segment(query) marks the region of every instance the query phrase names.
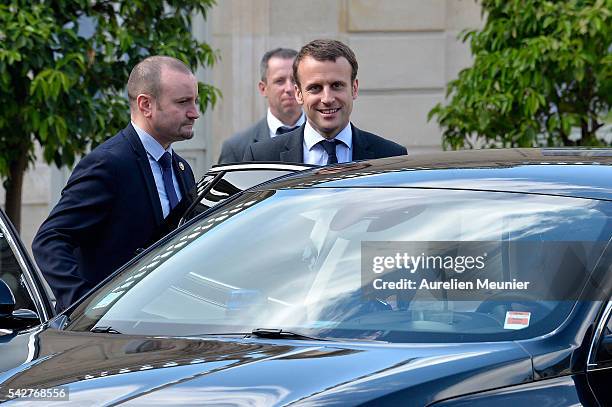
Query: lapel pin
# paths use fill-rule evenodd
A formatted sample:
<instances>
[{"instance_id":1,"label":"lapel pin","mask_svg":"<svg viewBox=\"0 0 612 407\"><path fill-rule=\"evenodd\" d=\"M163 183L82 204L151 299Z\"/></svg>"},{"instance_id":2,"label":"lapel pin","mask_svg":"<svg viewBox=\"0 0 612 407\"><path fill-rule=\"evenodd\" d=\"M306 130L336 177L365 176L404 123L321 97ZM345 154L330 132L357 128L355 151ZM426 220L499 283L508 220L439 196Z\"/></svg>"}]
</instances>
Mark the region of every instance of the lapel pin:
<instances>
[{"instance_id":1,"label":"lapel pin","mask_svg":"<svg viewBox=\"0 0 612 407\"><path fill-rule=\"evenodd\" d=\"M185 169L184 164L181 162L179 162L178 165L181 171L184 171Z\"/></svg>"}]
</instances>

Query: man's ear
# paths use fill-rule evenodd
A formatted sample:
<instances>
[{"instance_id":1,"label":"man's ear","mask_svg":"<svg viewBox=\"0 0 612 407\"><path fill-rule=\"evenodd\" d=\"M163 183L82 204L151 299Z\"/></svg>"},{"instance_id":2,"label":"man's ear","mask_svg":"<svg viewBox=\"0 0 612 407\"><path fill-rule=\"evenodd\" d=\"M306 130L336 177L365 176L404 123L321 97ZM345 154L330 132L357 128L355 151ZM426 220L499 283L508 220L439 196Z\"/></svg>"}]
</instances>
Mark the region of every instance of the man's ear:
<instances>
[{"instance_id":1,"label":"man's ear","mask_svg":"<svg viewBox=\"0 0 612 407\"><path fill-rule=\"evenodd\" d=\"M302 92L300 88L297 84L294 84L295 94L295 98L298 104L303 105L303 96Z\"/></svg>"},{"instance_id":2,"label":"man's ear","mask_svg":"<svg viewBox=\"0 0 612 407\"><path fill-rule=\"evenodd\" d=\"M353 99L356 99L358 95L358 80L357 78L353 81L352 88L352 95Z\"/></svg>"},{"instance_id":3,"label":"man's ear","mask_svg":"<svg viewBox=\"0 0 612 407\"><path fill-rule=\"evenodd\" d=\"M261 96L265 96L266 83L265 82L260 80L258 84L258 89Z\"/></svg>"},{"instance_id":4,"label":"man's ear","mask_svg":"<svg viewBox=\"0 0 612 407\"><path fill-rule=\"evenodd\" d=\"M139 94L137 97L137 103L138 109L144 117L149 118L152 116L153 105L154 101L152 96L147 94Z\"/></svg>"}]
</instances>

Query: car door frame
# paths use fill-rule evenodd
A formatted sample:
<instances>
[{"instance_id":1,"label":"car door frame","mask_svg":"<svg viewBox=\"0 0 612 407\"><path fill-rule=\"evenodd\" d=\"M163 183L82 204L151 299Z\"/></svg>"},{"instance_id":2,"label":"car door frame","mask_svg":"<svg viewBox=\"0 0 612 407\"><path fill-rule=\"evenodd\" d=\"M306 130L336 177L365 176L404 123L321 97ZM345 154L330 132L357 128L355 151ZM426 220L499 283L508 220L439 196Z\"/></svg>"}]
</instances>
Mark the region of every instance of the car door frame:
<instances>
[{"instance_id":1,"label":"car door frame","mask_svg":"<svg viewBox=\"0 0 612 407\"><path fill-rule=\"evenodd\" d=\"M318 167L318 166L307 164L292 164L273 162L259 162L255 163L251 163L229 164L217 165L208 170L204 176L197 182L195 187L197 195L193 197L193 201L184 212L178 224L178 227L193 217L186 218L209 192L214 188L217 183L221 180L229 173L251 172L264 171L288 171L291 173L285 173L268 179L256 184L250 185L249 188L293 173ZM209 209L234 196L230 195L207 209ZM205 179L211 177L213 178L208 180L206 185L201 185Z\"/></svg>"}]
</instances>

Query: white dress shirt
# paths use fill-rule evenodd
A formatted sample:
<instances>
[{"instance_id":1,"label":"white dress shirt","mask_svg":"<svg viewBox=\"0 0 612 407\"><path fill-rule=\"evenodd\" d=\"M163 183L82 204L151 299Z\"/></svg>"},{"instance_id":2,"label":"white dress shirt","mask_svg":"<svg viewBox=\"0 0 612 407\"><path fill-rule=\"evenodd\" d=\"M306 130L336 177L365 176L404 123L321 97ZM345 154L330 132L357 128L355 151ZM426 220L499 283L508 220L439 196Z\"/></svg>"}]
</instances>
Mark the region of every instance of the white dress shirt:
<instances>
[{"instance_id":1,"label":"white dress shirt","mask_svg":"<svg viewBox=\"0 0 612 407\"><path fill-rule=\"evenodd\" d=\"M304 164L325 165L327 164L328 156L324 148L319 142L326 139L322 136L307 122L304 131L304 139L303 148ZM352 131L350 123L334 137L335 139L340 141L336 146L336 155L339 163L343 163L352 161Z\"/></svg>"},{"instance_id":2,"label":"white dress shirt","mask_svg":"<svg viewBox=\"0 0 612 407\"><path fill-rule=\"evenodd\" d=\"M301 126L305 121L305 116L303 112L301 114L298 120L292 125L288 125L283 123L271 113L270 109L268 107L267 116L267 122L271 139L277 136L276 131L277 133L278 128L283 126L290 127Z\"/></svg>"},{"instance_id":3,"label":"white dress shirt","mask_svg":"<svg viewBox=\"0 0 612 407\"><path fill-rule=\"evenodd\" d=\"M152 171L161 205L164 218L167 217L170 211L170 204L168 199L163 181L161 167L158 161L161 156L167 151L172 155L173 151L171 147L166 150L150 135L132 122L132 125L136 131L147 153L148 160ZM173 185L179 202L182 197L176 176L172 166L172 177Z\"/></svg>"}]
</instances>

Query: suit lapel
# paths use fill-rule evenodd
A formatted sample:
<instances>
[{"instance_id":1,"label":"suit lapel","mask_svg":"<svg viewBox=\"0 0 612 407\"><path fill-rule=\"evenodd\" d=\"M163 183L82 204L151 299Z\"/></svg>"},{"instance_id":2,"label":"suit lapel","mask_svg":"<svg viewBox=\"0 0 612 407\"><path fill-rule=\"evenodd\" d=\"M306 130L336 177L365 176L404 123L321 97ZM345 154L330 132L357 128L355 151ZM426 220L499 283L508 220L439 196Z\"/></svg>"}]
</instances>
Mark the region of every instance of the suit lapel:
<instances>
[{"instance_id":1,"label":"suit lapel","mask_svg":"<svg viewBox=\"0 0 612 407\"><path fill-rule=\"evenodd\" d=\"M351 123L352 135L352 161L365 160L375 158L375 153L372 148L370 144L363 134L363 132L357 128Z\"/></svg>"},{"instance_id":2,"label":"suit lapel","mask_svg":"<svg viewBox=\"0 0 612 407\"><path fill-rule=\"evenodd\" d=\"M304 160L303 155L303 144L305 124L303 124L300 128L293 131L282 136L276 136L279 137L284 137L286 141L280 153L280 161L290 163L303 163Z\"/></svg>"},{"instance_id":3,"label":"suit lapel","mask_svg":"<svg viewBox=\"0 0 612 407\"><path fill-rule=\"evenodd\" d=\"M270 140L270 131L267 123L267 119L265 117L257 124L253 140L253 142L258 142L268 140Z\"/></svg>"},{"instance_id":4,"label":"suit lapel","mask_svg":"<svg viewBox=\"0 0 612 407\"><path fill-rule=\"evenodd\" d=\"M178 156L174 150L172 155L173 159L172 161L175 174L180 187L182 196L185 197L189 192L189 188L186 181L185 176L186 176L185 172L186 166L183 159Z\"/></svg>"},{"instance_id":5,"label":"suit lapel","mask_svg":"<svg viewBox=\"0 0 612 407\"><path fill-rule=\"evenodd\" d=\"M138 166L145 181L145 188L153 208L157 225L160 225L163 221L163 214L157 189L147 154L135 130L130 123L123 131L134 152Z\"/></svg>"}]
</instances>

